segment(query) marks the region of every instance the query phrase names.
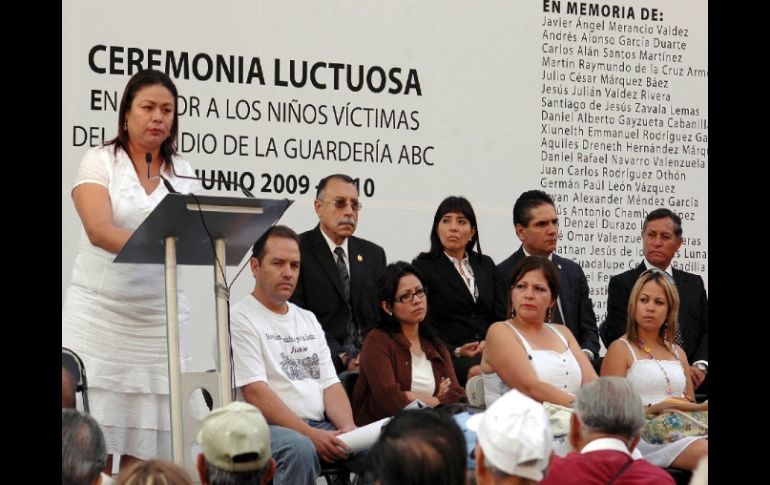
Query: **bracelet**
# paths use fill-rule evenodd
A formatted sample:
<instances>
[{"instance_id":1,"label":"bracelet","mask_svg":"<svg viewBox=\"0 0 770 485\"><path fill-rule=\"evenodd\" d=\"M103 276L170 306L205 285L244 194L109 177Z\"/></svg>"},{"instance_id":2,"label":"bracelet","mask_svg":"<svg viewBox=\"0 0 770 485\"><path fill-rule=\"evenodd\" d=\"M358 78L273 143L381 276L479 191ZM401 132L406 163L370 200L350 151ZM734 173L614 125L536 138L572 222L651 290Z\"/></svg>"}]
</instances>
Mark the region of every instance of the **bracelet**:
<instances>
[{"instance_id":1,"label":"bracelet","mask_svg":"<svg viewBox=\"0 0 770 485\"><path fill-rule=\"evenodd\" d=\"M453 351L453 353L454 357L459 358L460 356L461 347L456 347Z\"/></svg>"}]
</instances>

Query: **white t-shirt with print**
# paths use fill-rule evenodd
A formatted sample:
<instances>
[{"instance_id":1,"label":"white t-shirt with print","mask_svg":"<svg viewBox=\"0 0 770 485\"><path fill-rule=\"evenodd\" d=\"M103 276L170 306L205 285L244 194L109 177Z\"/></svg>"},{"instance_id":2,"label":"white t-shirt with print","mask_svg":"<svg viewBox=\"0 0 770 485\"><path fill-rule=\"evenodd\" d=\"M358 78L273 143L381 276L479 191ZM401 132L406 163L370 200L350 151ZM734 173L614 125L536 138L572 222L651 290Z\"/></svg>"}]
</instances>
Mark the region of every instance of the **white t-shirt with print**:
<instances>
[{"instance_id":1,"label":"white t-shirt with print","mask_svg":"<svg viewBox=\"0 0 770 485\"><path fill-rule=\"evenodd\" d=\"M323 329L314 314L287 301L288 313L281 315L269 310L250 294L231 308L231 335L236 386L241 387L257 381L265 382L290 410L303 419L324 420L323 390L340 381L337 377Z\"/></svg>"}]
</instances>

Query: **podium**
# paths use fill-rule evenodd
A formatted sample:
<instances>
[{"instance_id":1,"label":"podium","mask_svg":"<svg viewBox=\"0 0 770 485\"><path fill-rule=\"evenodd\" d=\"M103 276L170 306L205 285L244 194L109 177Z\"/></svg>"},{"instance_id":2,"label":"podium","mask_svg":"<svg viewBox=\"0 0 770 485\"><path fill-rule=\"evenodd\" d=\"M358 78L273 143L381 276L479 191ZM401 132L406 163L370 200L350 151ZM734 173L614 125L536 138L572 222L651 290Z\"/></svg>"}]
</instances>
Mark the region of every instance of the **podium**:
<instances>
[{"instance_id":1,"label":"podium","mask_svg":"<svg viewBox=\"0 0 770 485\"><path fill-rule=\"evenodd\" d=\"M135 231L113 261L117 263L165 264L169 394L173 461L187 470L194 477L198 477L190 451L202 421L190 413L188 396L199 387L218 390L211 395L216 408L232 402L233 385L228 328L228 311L225 266L238 264L257 239L277 222L293 201L287 199L277 200L168 194ZM196 265L212 265L214 269L218 360L218 372L180 372L177 290L177 264Z\"/></svg>"}]
</instances>

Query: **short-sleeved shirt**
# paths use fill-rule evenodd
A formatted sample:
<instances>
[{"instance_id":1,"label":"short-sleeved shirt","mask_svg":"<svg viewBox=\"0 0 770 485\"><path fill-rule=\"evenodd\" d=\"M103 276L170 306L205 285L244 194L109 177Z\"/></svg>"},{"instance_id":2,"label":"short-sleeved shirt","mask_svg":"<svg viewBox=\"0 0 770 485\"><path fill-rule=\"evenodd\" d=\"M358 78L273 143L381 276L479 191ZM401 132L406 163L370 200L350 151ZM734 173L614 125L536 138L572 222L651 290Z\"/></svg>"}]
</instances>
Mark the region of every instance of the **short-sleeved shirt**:
<instances>
[{"instance_id":1,"label":"short-sleeved shirt","mask_svg":"<svg viewBox=\"0 0 770 485\"><path fill-rule=\"evenodd\" d=\"M231 309L231 335L236 386L240 387L256 382L265 382L292 412L302 419L324 420L323 392L328 387L339 382L321 326L314 314L288 302L288 312L282 315L269 310L252 295L248 295Z\"/></svg>"}]
</instances>

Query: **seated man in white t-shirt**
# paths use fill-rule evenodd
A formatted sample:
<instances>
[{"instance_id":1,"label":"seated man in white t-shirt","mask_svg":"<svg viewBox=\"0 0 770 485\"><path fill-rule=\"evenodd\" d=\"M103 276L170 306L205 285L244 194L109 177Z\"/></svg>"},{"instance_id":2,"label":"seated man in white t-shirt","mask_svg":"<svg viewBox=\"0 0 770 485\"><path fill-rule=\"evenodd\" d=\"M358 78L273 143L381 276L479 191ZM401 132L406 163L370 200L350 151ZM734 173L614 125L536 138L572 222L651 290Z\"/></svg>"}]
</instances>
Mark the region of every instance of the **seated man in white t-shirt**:
<instances>
[{"instance_id":1,"label":"seated man in white t-shirt","mask_svg":"<svg viewBox=\"0 0 770 485\"><path fill-rule=\"evenodd\" d=\"M288 302L297 284L300 267L300 255L297 233L285 226L273 226L255 243L250 266L256 281L254 291L231 308L231 334L235 380L244 400L258 407L270 425L272 455L278 463L273 483L314 484L320 472L319 457L328 462L349 458L347 445L336 436L356 428L348 398L337 377L323 329L314 314Z\"/></svg>"}]
</instances>

